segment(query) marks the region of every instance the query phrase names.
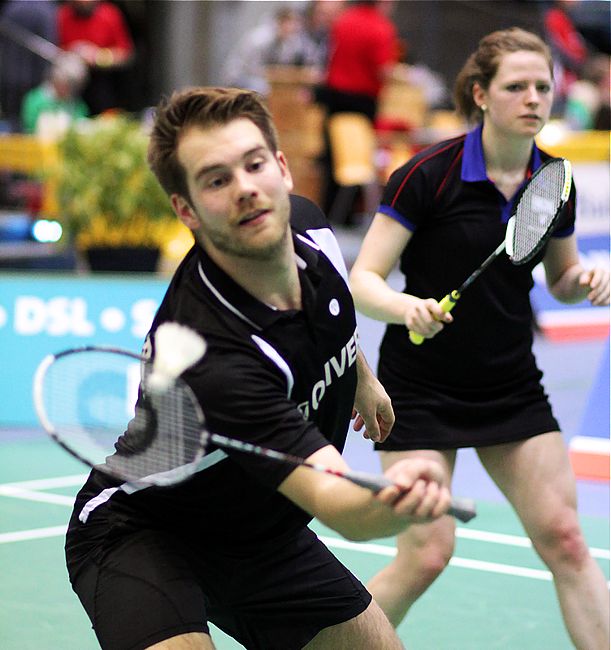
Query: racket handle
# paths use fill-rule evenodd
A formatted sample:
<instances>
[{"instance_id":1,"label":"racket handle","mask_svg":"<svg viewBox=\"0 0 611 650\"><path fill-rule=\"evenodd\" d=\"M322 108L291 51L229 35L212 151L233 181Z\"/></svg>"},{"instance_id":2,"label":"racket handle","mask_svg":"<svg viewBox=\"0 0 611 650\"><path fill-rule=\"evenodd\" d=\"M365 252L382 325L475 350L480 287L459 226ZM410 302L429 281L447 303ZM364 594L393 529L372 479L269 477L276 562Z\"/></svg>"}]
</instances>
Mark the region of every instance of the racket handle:
<instances>
[{"instance_id":1,"label":"racket handle","mask_svg":"<svg viewBox=\"0 0 611 650\"><path fill-rule=\"evenodd\" d=\"M358 485L369 489L376 492L388 487L395 485L392 481L383 476L373 475L368 473L351 471L344 474L345 478ZM454 498L447 513L462 522L467 523L476 516L476 510L474 500L466 498Z\"/></svg>"},{"instance_id":2,"label":"racket handle","mask_svg":"<svg viewBox=\"0 0 611 650\"><path fill-rule=\"evenodd\" d=\"M457 291L453 291L444 297L439 303L440 306L445 313L447 313L451 311L460 297L460 295ZM416 332L410 331L409 334L410 341L415 345L419 345L423 343L424 337Z\"/></svg>"},{"instance_id":3,"label":"racket handle","mask_svg":"<svg viewBox=\"0 0 611 650\"><path fill-rule=\"evenodd\" d=\"M464 523L467 523L476 516L476 509L474 500L466 498L453 498L448 513L448 514L453 516L460 521Z\"/></svg>"}]
</instances>

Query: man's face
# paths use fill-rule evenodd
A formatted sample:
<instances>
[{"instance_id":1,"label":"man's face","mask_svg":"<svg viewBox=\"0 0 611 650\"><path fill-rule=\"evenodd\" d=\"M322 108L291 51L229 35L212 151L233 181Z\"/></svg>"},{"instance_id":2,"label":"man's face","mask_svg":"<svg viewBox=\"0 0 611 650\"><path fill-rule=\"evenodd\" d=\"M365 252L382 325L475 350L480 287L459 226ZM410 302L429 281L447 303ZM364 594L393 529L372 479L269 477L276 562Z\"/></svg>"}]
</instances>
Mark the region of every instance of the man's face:
<instances>
[{"instance_id":1,"label":"man's face","mask_svg":"<svg viewBox=\"0 0 611 650\"><path fill-rule=\"evenodd\" d=\"M283 153L272 154L258 127L248 119L240 118L226 124L207 128L191 127L181 136L177 152L179 162L184 166L190 197L171 196L175 211L181 219L194 233L198 241L214 259L245 258L262 260L273 259L288 242L290 209L289 192L294 187Z\"/></svg>"}]
</instances>

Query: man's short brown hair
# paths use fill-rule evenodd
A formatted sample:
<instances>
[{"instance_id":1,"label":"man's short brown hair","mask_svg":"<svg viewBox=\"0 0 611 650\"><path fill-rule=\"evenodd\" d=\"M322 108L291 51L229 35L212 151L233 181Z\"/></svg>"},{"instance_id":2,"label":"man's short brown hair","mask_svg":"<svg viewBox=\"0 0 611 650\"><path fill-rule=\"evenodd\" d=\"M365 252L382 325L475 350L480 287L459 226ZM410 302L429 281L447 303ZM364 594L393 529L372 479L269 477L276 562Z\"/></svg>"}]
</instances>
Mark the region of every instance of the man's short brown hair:
<instances>
[{"instance_id":1,"label":"man's short brown hair","mask_svg":"<svg viewBox=\"0 0 611 650\"><path fill-rule=\"evenodd\" d=\"M274 155L277 151L277 133L271 116L260 95L252 91L231 88L196 87L173 93L169 98L164 98L157 107L148 150L148 163L159 182L168 195L177 194L190 200L185 170L178 160L177 151L181 135L185 129L195 126L203 128L224 125L235 119L243 118L251 120L261 131L266 143Z\"/></svg>"}]
</instances>

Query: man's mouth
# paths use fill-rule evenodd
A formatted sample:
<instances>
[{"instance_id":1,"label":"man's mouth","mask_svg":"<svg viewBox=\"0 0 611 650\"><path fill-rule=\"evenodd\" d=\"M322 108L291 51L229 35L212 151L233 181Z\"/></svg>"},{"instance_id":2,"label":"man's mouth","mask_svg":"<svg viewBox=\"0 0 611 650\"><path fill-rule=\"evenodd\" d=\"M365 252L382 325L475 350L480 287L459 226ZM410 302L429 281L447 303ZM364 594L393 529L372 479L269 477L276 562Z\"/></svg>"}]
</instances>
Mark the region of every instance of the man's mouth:
<instances>
[{"instance_id":1,"label":"man's mouth","mask_svg":"<svg viewBox=\"0 0 611 650\"><path fill-rule=\"evenodd\" d=\"M240 226L249 224L257 220L270 211L266 209L259 209L250 212L245 215L241 217L238 223Z\"/></svg>"}]
</instances>

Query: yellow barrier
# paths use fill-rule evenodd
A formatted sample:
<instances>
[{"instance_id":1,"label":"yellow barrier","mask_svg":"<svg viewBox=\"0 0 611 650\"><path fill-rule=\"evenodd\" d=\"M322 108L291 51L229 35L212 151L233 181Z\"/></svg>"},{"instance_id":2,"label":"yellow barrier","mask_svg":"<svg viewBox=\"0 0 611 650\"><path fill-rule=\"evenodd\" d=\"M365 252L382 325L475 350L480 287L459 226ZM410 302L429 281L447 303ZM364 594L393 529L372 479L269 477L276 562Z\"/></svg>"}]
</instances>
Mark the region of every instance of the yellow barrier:
<instances>
[{"instance_id":1,"label":"yellow barrier","mask_svg":"<svg viewBox=\"0 0 611 650\"><path fill-rule=\"evenodd\" d=\"M611 131L597 131L565 132L556 140L551 133L547 137L544 130L537 139L538 145L545 151L552 155L566 158L572 162L586 162L609 161L610 155Z\"/></svg>"},{"instance_id":2,"label":"yellow barrier","mask_svg":"<svg viewBox=\"0 0 611 650\"><path fill-rule=\"evenodd\" d=\"M0 135L0 169L34 175L44 170L45 164L55 156L55 145L51 142L42 141L35 136L20 134Z\"/></svg>"}]
</instances>

